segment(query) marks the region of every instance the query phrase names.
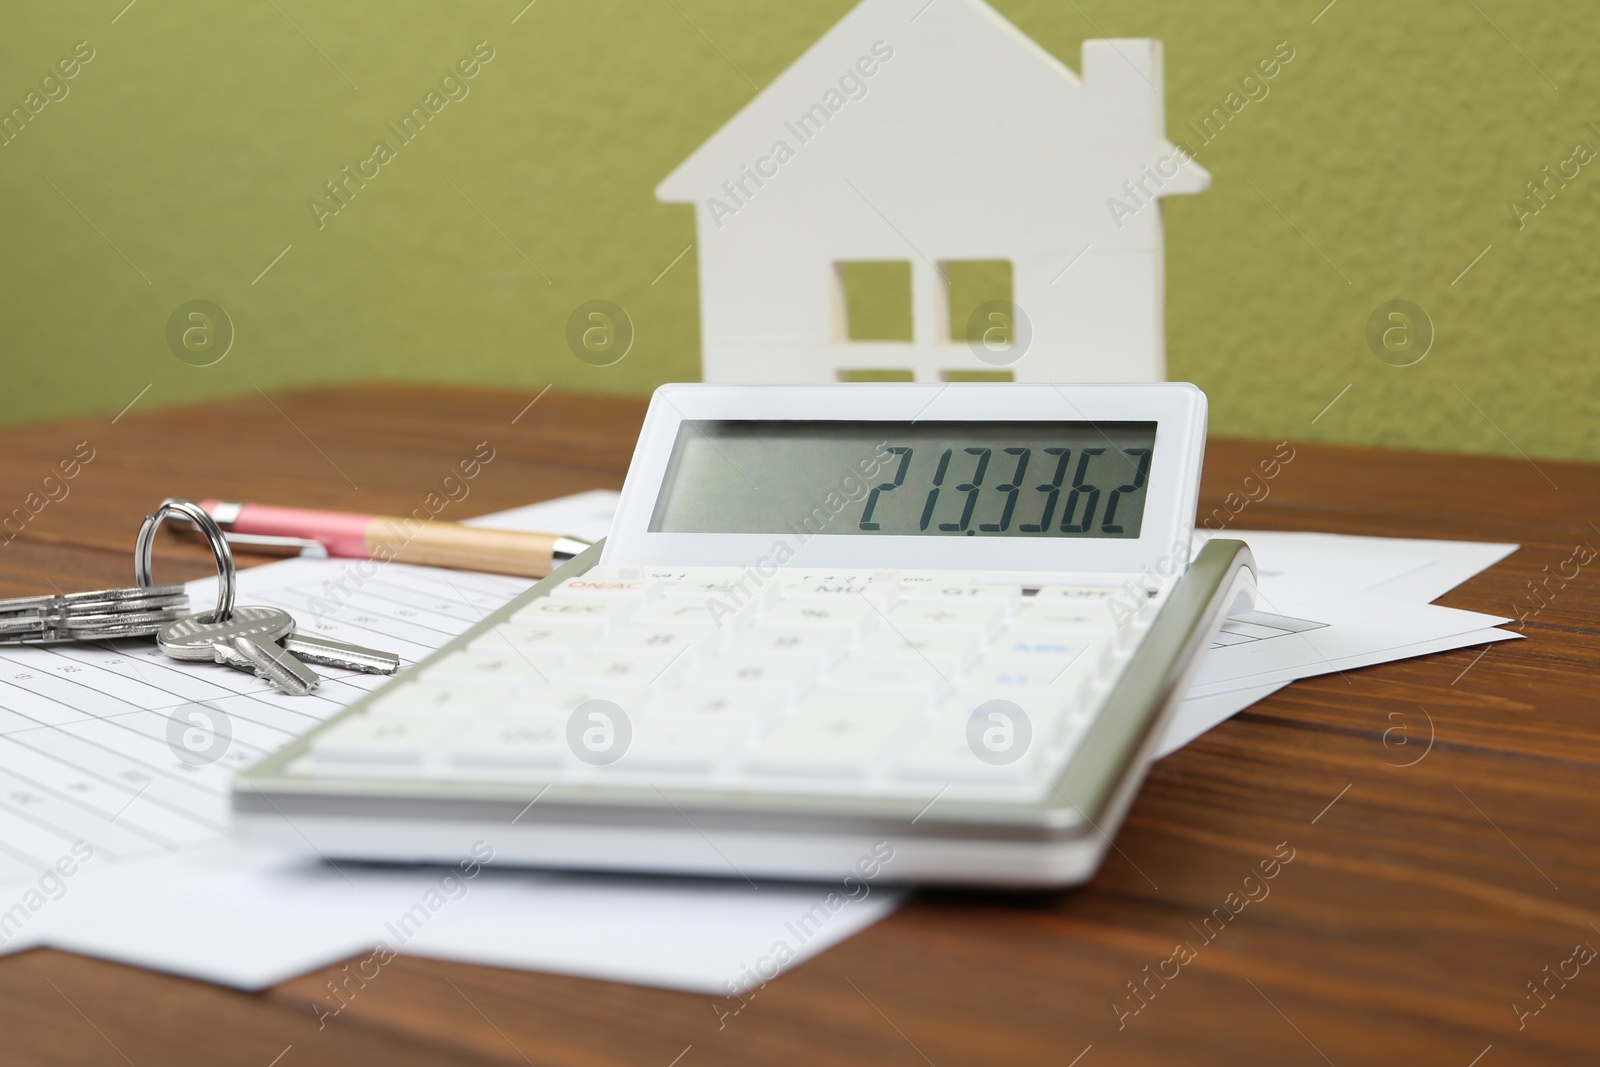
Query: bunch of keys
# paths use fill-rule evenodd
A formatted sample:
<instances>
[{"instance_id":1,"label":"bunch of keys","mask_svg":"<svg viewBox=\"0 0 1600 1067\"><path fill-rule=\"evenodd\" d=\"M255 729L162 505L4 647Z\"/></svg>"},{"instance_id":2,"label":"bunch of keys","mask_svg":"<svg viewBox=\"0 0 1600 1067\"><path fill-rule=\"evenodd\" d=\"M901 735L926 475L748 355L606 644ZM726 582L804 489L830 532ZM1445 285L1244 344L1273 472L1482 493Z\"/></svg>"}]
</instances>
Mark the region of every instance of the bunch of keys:
<instances>
[{"instance_id":1,"label":"bunch of keys","mask_svg":"<svg viewBox=\"0 0 1600 1067\"><path fill-rule=\"evenodd\" d=\"M162 521L175 513L189 518L208 540L218 567L218 600L213 612L168 620L153 629L159 649L177 660L212 661L257 675L288 694L302 695L317 687L321 679L308 663L378 674L393 674L400 667L398 655L319 637L297 634L295 620L286 612L273 607L235 606L236 577L231 550L220 528L203 509L188 501L169 498L144 522L138 538L135 563L136 577L141 587L154 590L151 555L155 534Z\"/></svg>"},{"instance_id":2,"label":"bunch of keys","mask_svg":"<svg viewBox=\"0 0 1600 1067\"><path fill-rule=\"evenodd\" d=\"M189 615L189 599L182 584L93 591L61 595L31 597L0 601L0 644L39 644L153 635L163 624Z\"/></svg>"}]
</instances>

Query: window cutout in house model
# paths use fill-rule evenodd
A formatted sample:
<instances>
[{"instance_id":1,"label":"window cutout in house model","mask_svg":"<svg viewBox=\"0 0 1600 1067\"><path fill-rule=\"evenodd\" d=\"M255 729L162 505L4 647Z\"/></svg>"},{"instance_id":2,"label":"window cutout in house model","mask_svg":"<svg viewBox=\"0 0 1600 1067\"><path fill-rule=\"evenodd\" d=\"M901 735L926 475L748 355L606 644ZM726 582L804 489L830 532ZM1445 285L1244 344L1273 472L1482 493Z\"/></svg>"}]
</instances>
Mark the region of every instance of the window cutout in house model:
<instances>
[{"instance_id":1,"label":"window cutout in house model","mask_svg":"<svg viewBox=\"0 0 1600 1067\"><path fill-rule=\"evenodd\" d=\"M848 341L912 341L913 337L911 263L907 261L882 260L878 261L847 261L834 264L843 311L844 335Z\"/></svg>"},{"instance_id":2,"label":"window cutout in house model","mask_svg":"<svg viewBox=\"0 0 1600 1067\"><path fill-rule=\"evenodd\" d=\"M912 372L908 369L841 369L836 372L836 379L841 382L910 382L914 380Z\"/></svg>"},{"instance_id":3,"label":"window cutout in house model","mask_svg":"<svg viewBox=\"0 0 1600 1067\"><path fill-rule=\"evenodd\" d=\"M940 379L947 382L1010 382L1016 380L1014 372L1007 370L949 370L941 372Z\"/></svg>"},{"instance_id":4,"label":"window cutout in house model","mask_svg":"<svg viewBox=\"0 0 1600 1067\"><path fill-rule=\"evenodd\" d=\"M939 263L939 269L945 283L947 318L947 331L943 336L951 342L969 344L983 340L982 334L996 326L997 322L986 313L997 305L1011 305L1013 300L1013 269L1010 261L1002 259L947 260ZM1009 344L1015 339L1012 318L1004 315L1005 322L1000 326L1004 336L1002 343Z\"/></svg>"}]
</instances>

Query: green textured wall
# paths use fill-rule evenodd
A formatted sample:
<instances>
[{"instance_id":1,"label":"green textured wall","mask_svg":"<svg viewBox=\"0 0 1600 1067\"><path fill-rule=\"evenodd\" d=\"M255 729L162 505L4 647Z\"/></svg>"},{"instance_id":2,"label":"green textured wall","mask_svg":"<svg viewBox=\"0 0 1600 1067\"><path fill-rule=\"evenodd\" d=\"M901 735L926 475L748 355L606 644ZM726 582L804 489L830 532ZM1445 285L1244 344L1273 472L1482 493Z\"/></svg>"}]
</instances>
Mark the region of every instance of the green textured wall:
<instances>
[{"instance_id":1,"label":"green textured wall","mask_svg":"<svg viewBox=\"0 0 1600 1067\"><path fill-rule=\"evenodd\" d=\"M19 106L78 40L95 54L0 150L0 421L21 422L224 395L373 377L634 392L698 374L695 253L669 266L694 238L690 208L656 203L652 186L840 16L850 0L762 3L709 0L543 0L469 4L99 1L12 6L0 39L0 108ZM1580 3L1309 1L1290 4L997 0L998 9L1072 67L1087 36L1154 36L1166 40L1168 135L1191 145L1215 179L1210 192L1167 204L1170 375L1199 382L1211 395L1214 428L1225 433L1600 459L1600 368L1595 344L1600 165L1585 166L1519 227L1510 205L1532 180L1600 141L1593 8ZM345 165L367 158L386 130L481 40L495 57L321 229L308 204ZM593 298L628 308L637 340L621 363L598 369L574 358L565 341L568 315ZM195 298L221 304L235 325L233 348L213 366L190 366L168 350L168 317ZM1425 359L1408 367L1380 361L1365 338L1374 310L1397 298L1424 308L1436 333ZM1203 148L1183 127L1218 105L1283 40L1295 58Z\"/></svg>"}]
</instances>

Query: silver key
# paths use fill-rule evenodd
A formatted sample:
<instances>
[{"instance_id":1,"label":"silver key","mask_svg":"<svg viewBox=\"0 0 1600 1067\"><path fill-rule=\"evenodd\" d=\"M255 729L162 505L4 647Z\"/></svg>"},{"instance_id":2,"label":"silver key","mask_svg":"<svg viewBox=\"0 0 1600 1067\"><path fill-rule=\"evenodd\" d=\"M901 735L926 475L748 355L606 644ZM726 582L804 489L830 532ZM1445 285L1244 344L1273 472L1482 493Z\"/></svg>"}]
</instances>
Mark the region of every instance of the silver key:
<instances>
[{"instance_id":1,"label":"silver key","mask_svg":"<svg viewBox=\"0 0 1600 1067\"><path fill-rule=\"evenodd\" d=\"M189 603L187 595L181 594L175 596L152 596L147 598L85 601L64 604L63 616L70 619L88 615L115 613L120 614L165 609L186 609Z\"/></svg>"},{"instance_id":2,"label":"silver key","mask_svg":"<svg viewBox=\"0 0 1600 1067\"><path fill-rule=\"evenodd\" d=\"M189 601L183 585L85 591L78 593L0 600L0 643L51 643L154 634L160 626L189 614Z\"/></svg>"},{"instance_id":3,"label":"silver key","mask_svg":"<svg viewBox=\"0 0 1600 1067\"><path fill-rule=\"evenodd\" d=\"M144 600L151 598L165 598L170 597L187 598L186 587L180 583L167 585L135 587L117 589L89 591L62 595L60 599L69 605L105 601L112 602Z\"/></svg>"},{"instance_id":4,"label":"silver key","mask_svg":"<svg viewBox=\"0 0 1600 1067\"><path fill-rule=\"evenodd\" d=\"M228 643L229 647L244 660L257 676L265 678L278 689L293 695L303 695L320 684L320 677L293 654L272 642L260 643L248 637L234 637ZM231 660L226 660L231 666L239 666Z\"/></svg>"},{"instance_id":5,"label":"silver key","mask_svg":"<svg viewBox=\"0 0 1600 1067\"><path fill-rule=\"evenodd\" d=\"M279 644L298 658L314 665L339 668L374 674L394 674L400 666L400 658L397 654L368 648L314 635L291 633L280 639Z\"/></svg>"},{"instance_id":6,"label":"silver key","mask_svg":"<svg viewBox=\"0 0 1600 1067\"><path fill-rule=\"evenodd\" d=\"M186 599L187 595L184 585L174 585L97 590L66 594L55 594L0 600L0 616L18 612L34 612L40 609L75 610L82 606L114 606L123 602L156 599Z\"/></svg>"},{"instance_id":7,"label":"silver key","mask_svg":"<svg viewBox=\"0 0 1600 1067\"><path fill-rule=\"evenodd\" d=\"M0 617L0 635L4 635L6 639L14 641L27 639L27 635L42 634L48 627L48 619L43 613L38 611L31 613L13 613Z\"/></svg>"},{"instance_id":8,"label":"silver key","mask_svg":"<svg viewBox=\"0 0 1600 1067\"><path fill-rule=\"evenodd\" d=\"M126 628L134 626L148 626L147 633L165 624L185 618L190 614L188 604L150 610L122 611L101 613L69 614L58 628L69 634L101 630L107 628Z\"/></svg>"},{"instance_id":9,"label":"silver key","mask_svg":"<svg viewBox=\"0 0 1600 1067\"><path fill-rule=\"evenodd\" d=\"M10 614L16 612L36 612L40 609L49 607L62 599L54 595L40 595L36 596L0 600L0 614Z\"/></svg>"},{"instance_id":10,"label":"silver key","mask_svg":"<svg viewBox=\"0 0 1600 1067\"><path fill-rule=\"evenodd\" d=\"M270 641L302 666L308 664L346 669L375 674L394 674L400 666L400 658L396 654L317 636L297 634L294 618L280 609L250 606L234 609L236 621L244 613L262 626L260 633L252 630L247 636L263 646ZM266 677L283 687L280 682L263 673L263 660L246 658L231 646L231 637L220 645L213 641L208 647L201 637L185 637L179 631L185 632L195 627L184 626L173 630L162 642L163 650L177 657L200 660L210 659ZM281 659L272 649L266 649L267 657L275 663ZM291 680L288 687L298 688L297 683Z\"/></svg>"},{"instance_id":11,"label":"silver key","mask_svg":"<svg viewBox=\"0 0 1600 1067\"><path fill-rule=\"evenodd\" d=\"M320 677L292 654L277 646L276 641L294 632L296 622L288 613L276 608L257 606L238 606L227 621L212 622L199 615L166 624L157 633L157 642L162 651L176 659L196 661L210 660L254 673L289 693L303 695L320 684Z\"/></svg>"}]
</instances>

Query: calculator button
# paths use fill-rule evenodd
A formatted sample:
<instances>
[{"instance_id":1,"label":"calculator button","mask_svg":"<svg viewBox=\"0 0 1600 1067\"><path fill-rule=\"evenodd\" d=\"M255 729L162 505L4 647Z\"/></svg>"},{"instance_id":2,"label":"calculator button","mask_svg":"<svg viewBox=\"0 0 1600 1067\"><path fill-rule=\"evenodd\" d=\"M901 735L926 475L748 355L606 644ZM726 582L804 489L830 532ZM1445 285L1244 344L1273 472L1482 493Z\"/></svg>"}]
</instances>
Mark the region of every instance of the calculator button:
<instances>
[{"instance_id":1,"label":"calculator button","mask_svg":"<svg viewBox=\"0 0 1600 1067\"><path fill-rule=\"evenodd\" d=\"M1109 641L1091 649L1085 658L1090 668L1090 675L1096 684L1108 684L1114 680L1124 668L1129 657L1129 649L1120 648Z\"/></svg>"},{"instance_id":2,"label":"calculator button","mask_svg":"<svg viewBox=\"0 0 1600 1067\"><path fill-rule=\"evenodd\" d=\"M930 700L926 694L914 691L852 690L830 685L813 693L798 703L790 714L795 717L810 718L824 718L837 714L857 715L864 718L887 717L914 717L920 714L929 706Z\"/></svg>"},{"instance_id":3,"label":"calculator button","mask_svg":"<svg viewBox=\"0 0 1600 1067\"><path fill-rule=\"evenodd\" d=\"M900 597L898 580L892 571L872 573L844 573L820 576L802 576L785 580L780 587L782 598L786 600L831 600L843 597L865 599L884 607Z\"/></svg>"},{"instance_id":4,"label":"calculator button","mask_svg":"<svg viewBox=\"0 0 1600 1067\"><path fill-rule=\"evenodd\" d=\"M1068 663L1051 661L1029 665L1012 662L1002 663L984 663L973 669L963 680L963 686L982 691L989 691L992 696L1006 696L1013 691L1032 689L1047 689L1062 680L1067 671Z\"/></svg>"},{"instance_id":5,"label":"calculator button","mask_svg":"<svg viewBox=\"0 0 1600 1067\"><path fill-rule=\"evenodd\" d=\"M945 581L922 584L902 584L902 594L906 599L971 601L1014 600L1022 598L1021 584L957 583Z\"/></svg>"},{"instance_id":6,"label":"calculator button","mask_svg":"<svg viewBox=\"0 0 1600 1067\"><path fill-rule=\"evenodd\" d=\"M1106 586L1078 586L1041 584L1034 598L1039 602L1047 602L1059 600L1073 601L1091 604L1122 596L1122 590Z\"/></svg>"},{"instance_id":7,"label":"calculator button","mask_svg":"<svg viewBox=\"0 0 1600 1067\"><path fill-rule=\"evenodd\" d=\"M1120 612L1114 619L1115 644L1120 652L1131 652L1144 637L1155 620L1159 611L1158 601L1147 601L1136 611Z\"/></svg>"},{"instance_id":8,"label":"calculator button","mask_svg":"<svg viewBox=\"0 0 1600 1067\"><path fill-rule=\"evenodd\" d=\"M959 631L939 630L919 630L899 631L889 628L879 628L868 635L856 649L855 656L860 659L882 659L894 661L915 661L930 662L947 674L961 670L976 656L978 649L970 635Z\"/></svg>"},{"instance_id":9,"label":"calculator button","mask_svg":"<svg viewBox=\"0 0 1600 1067\"><path fill-rule=\"evenodd\" d=\"M550 590L549 597L557 599L642 599L652 585L641 577L633 580L608 580L603 577L595 578L585 575L566 580Z\"/></svg>"},{"instance_id":10,"label":"calculator button","mask_svg":"<svg viewBox=\"0 0 1600 1067\"><path fill-rule=\"evenodd\" d=\"M555 680L567 684L603 681L622 685L647 686L659 679L678 658L682 651L645 652L634 648L625 653L598 655L580 655L563 664L555 673Z\"/></svg>"},{"instance_id":11,"label":"calculator button","mask_svg":"<svg viewBox=\"0 0 1600 1067\"><path fill-rule=\"evenodd\" d=\"M1069 706L1058 715L1053 726L1051 739L1058 753L1075 751L1094 718L1085 708Z\"/></svg>"},{"instance_id":12,"label":"calculator button","mask_svg":"<svg viewBox=\"0 0 1600 1067\"><path fill-rule=\"evenodd\" d=\"M803 660L819 667L834 661L849 643L850 631L839 629L768 626L763 625L739 634L728 643L727 650L730 655L754 658L769 657L785 660Z\"/></svg>"},{"instance_id":13,"label":"calculator button","mask_svg":"<svg viewBox=\"0 0 1600 1067\"><path fill-rule=\"evenodd\" d=\"M763 717L784 706L788 694L779 689L712 689L695 686L669 691L655 697L648 709L648 715L670 718L701 718L709 720L752 720Z\"/></svg>"},{"instance_id":14,"label":"calculator button","mask_svg":"<svg viewBox=\"0 0 1600 1067\"><path fill-rule=\"evenodd\" d=\"M515 686L501 682L465 685L453 684L434 684L426 679L385 689L368 708L373 718L416 719L457 716L491 710L510 701L515 694Z\"/></svg>"},{"instance_id":15,"label":"calculator button","mask_svg":"<svg viewBox=\"0 0 1600 1067\"><path fill-rule=\"evenodd\" d=\"M829 673L827 681L830 686L858 689L887 689L912 693L926 693L931 695L952 682L950 676L927 661L898 661L851 659Z\"/></svg>"},{"instance_id":16,"label":"calculator button","mask_svg":"<svg viewBox=\"0 0 1600 1067\"><path fill-rule=\"evenodd\" d=\"M1075 741L1074 729L1066 729L1066 722L1082 720L1084 724L1093 719L1083 703L1075 701L1072 691L1058 687L1051 689L1019 689L1001 694L986 690L960 694L938 705L931 716L926 735L944 737L968 749L968 756L981 763L971 749L971 719L991 701L1005 701L1017 706L1015 711L1026 717L1030 748L1014 761L1024 777L1033 772L1053 752L1061 756L1064 741ZM940 745L928 740L928 747L923 754L930 765L936 761ZM990 725L984 721L979 728L979 738ZM1022 726L1013 723L1014 732L1021 734ZM972 776L979 777L979 771L974 767Z\"/></svg>"},{"instance_id":17,"label":"calculator button","mask_svg":"<svg viewBox=\"0 0 1600 1067\"><path fill-rule=\"evenodd\" d=\"M602 643L606 650L631 655L641 653L657 656L664 655L673 656L695 644L699 638L697 634L688 629L634 624L630 623L622 626L611 632Z\"/></svg>"},{"instance_id":18,"label":"calculator button","mask_svg":"<svg viewBox=\"0 0 1600 1067\"><path fill-rule=\"evenodd\" d=\"M548 718L542 722L489 722L476 725L450 746L450 761L459 765L476 766L557 767L563 762L568 749L564 722L558 718Z\"/></svg>"},{"instance_id":19,"label":"calculator button","mask_svg":"<svg viewBox=\"0 0 1600 1067\"><path fill-rule=\"evenodd\" d=\"M1117 673L1126 657L1118 653L1112 636L1102 633L1079 633L1067 634L1059 631L1018 635L1008 631L1005 638L1025 645L1036 642L1042 644L1064 640L1082 649L1069 660L1058 660L1053 674L1063 679L1069 676L1088 678L1097 682L1107 681ZM1022 668L1026 662L1019 657L996 662L996 668Z\"/></svg>"},{"instance_id":20,"label":"calculator button","mask_svg":"<svg viewBox=\"0 0 1600 1067\"><path fill-rule=\"evenodd\" d=\"M603 628L596 623L577 623L541 624L509 622L498 626L478 638L471 646L474 650L483 649L488 650L514 648L529 652L564 651L597 639Z\"/></svg>"},{"instance_id":21,"label":"calculator button","mask_svg":"<svg viewBox=\"0 0 1600 1067\"><path fill-rule=\"evenodd\" d=\"M529 624L545 626L579 624L606 624L625 616L633 610L634 603L624 600L540 597L519 610L510 619L510 624Z\"/></svg>"},{"instance_id":22,"label":"calculator button","mask_svg":"<svg viewBox=\"0 0 1600 1067\"><path fill-rule=\"evenodd\" d=\"M1047 667L1053 665L1058 671L1070 664L1085 652L1090 642L1080 639L1074 639L1057 634L1025 632L1019 635L1008 635L993 644L987 652L986 660L994 665L1011 664Z\"/></svg>"},{"instance_id":23,"label":"calculator button","mask_svg":"<svg viewBox=\"0 0 1600 1067\"><path fill-rule=\"evenodd\" d=\"M987 635L995 630L1006 615L1009 605L1003 602L983 601L936 601L914 600L896 605L886 616L888 624L901 630L935 630L964 632L976 635Z\"/></svg>"},{"instance_id":24,"label":"calculator button","mask_svg":"<svg viewBox=\"0 0 1600 1067\"><path fill-rule=\"evenodd\" d=\"M681 580L658 583L657 590L667 598L697 600L703 604L708 599L715 598L735 607L748 601L773 595L768 589L771 581L765 581L753 571L734 568L696 568Z\"/></svg>"},{"instance_id":25,"label":"calculator button","mask_svg":"<svg viewBox=\"0 0 1600 1067\"><path fill-rule=\"evenodd\" d=\"M686 600L669 598L647 601L632 618L631 622L652 626L675 627L700 631L717 631L720 616L714 616L702 600Z\"/></svg>"},{"instance_id":26,"label":"calculator button","mask_svg":"<svg viewBox=\"0 0 1600 1067\"><path fill-rule=\"evenodd\" d=\"M452 653L425 668L424 677L428 683L443 686L458 680L471 684L500 683L516 686L548 684L549 673L559 661L559 657L543 652L531 654L515 648L487 646L480 643L467 650Z\"/></svg>"},{"instance_id":27,"label":"calculator button","mask_svg":"<svg viewBox=\"0 0 1600 1067\"><path fill-rule=\"evenodd\" d=\"M955 736L965 736L971 717L991 701L1003 700L1015 706L1020 713L1027 717L1029 732L1036 740L1045 736L1054 729L1061 716L1079 710L1073 706L1075 687L1058 685L1054 687L1032 686L1017 686L1009 688L966 688L941 702L932 713L930 731Z\"/></svg>"},{"instance_id":28,"label":"calculator button","mask_svg":"<svg viewBox=\"0 0 1600 1067\"><path fill-rule=\"evenodd\" d=\"M691 607L709 626L713 632L733 632L747 627L755 622L761 614L773 601L768 597L739 599L723 596L698 596L684 599L665 598L668 604Z\"/></svg>"},{"instance_id":29,"label":"calculator button","mask_svg":"<svg viewBox=\"0 0 1600 1067\"><path fill-rule=\"evenodd\" d=\"M841 707L825 715L792 714L781 721L757 746L748 761L748 769L760 773L830 777L859 777L874 767L882 753L892 745L915 718L915 712L895 712L880 706L870 713L861 708Z\"/></svg>"},{"instance_id":30,"label":"calculator button","mask_svg":"<svg viewBox=\"0 0 1600 1067\"><path fill-rule=\"evenodd\" d=\"M702 719L676 721L650 720L635 726L629 748L615 766L622 770L656 770L686 772L706 772L742 743L749 732L748 723L737 720Z\"/></svg>"},{"instance_id":31,"label":"calculator button","mask_svg":"<svg viewBox=\"0 0 1600 1067\"><path fill-rule=\"evenodd\" d=\"M906 750L894 766L894 777L939 782L1011 783L1031 778L1041 760L1039 752L1042 747L1031 740L1027 748L1011 762L990 762L980 758L972 748L967 731L958 733L947 731L928 731L917 738Z\"/></svg>"},{"instance_id":32,"label":"calculator button","mask_svg":"<svg viewBox=\"0 0 1600 1067\"><path fill-rule=\"evenodd\" d=\"M1116 622L1104 601L1088 600L1063 600L1041 601L1034 599L1022 606L1010 622L1009 629L1014 632L1071 631L1110 631Z\"/></svg>"},{"instance_id":33,"label":"calculator button","mask_svg":"<svg viewBox=\"0 0 1600 1067\"><path fill-rule=\"evenodd\" d=\"M774 594L751 581L741 585L734 583L709 583L668 587L661 590L665 598L676 602L697 605L703 613L714 620L727 618L732 614L754 611L774 600Z\"/></svg>"},{"instance_id":34,"label":"calculator button","mask_svg":"<svg viewBox=\"0 0 1600 1067\"><path fill-rule=\"evenodd\" d=\"M816 673L811 664L799 659L789 660L728 657L716 659L702 664L689 674L685 685L692 687L751 688L777 688L791 690L809 683Z\"/></svg>"},{"instance_id":35,"label":"calculator button","mask_svg":"<svg viewBox=\"0 0 1600 1067\"><path fill-rule=\"evenodd\" d=\"M385 719L359 715L339 723L311 740L309 748L318 762L412 764L419 763L452 735L460 730L461 722L449 719Z\"/></svg>"},{"instance_id":36,"label":"calculator button","mask_svg":"<svg viewBox=\"0 0 1600 1067\"><path fill-rule=\"evenodd\" d=\"M1021 611L1007 623L1002 638L1020 637L1024 638L1055 637L1081 641L1093 641L1111 634L1113 628L1109 614L1095 613L1078 614L1078 608L1073 607L1059 614L1052 611L1039 611L1035 613Z\"/></svg>"},{"instance_id":37,"label":"calculator button","mask_svg":"<svg viewBox=\"0 0 1600 1067\"><path fill-rule=\"evenodd\" d=\"M605 700L616 705L631 717L646 704L649 692L643 687L597 681L587 684L562 684L529 692L495 708L489 718L516 721L543 720L554 715L563 719L579 706L592 700Z\"/></svg>"},{"instance_id":38,"label":"calculator button","mask_svg":"<svg viewBox=\"0 0 1600 1067\"><path fill-rule=\"evenodd\" d=\"M874 626L880 618L879 612L873 605L858 598L837 598L823 601L813 600L780 601L764 613L759 620L761 625L792 627L831 627L845 629L857 635Z\"/></svg>"}]
</instances>

